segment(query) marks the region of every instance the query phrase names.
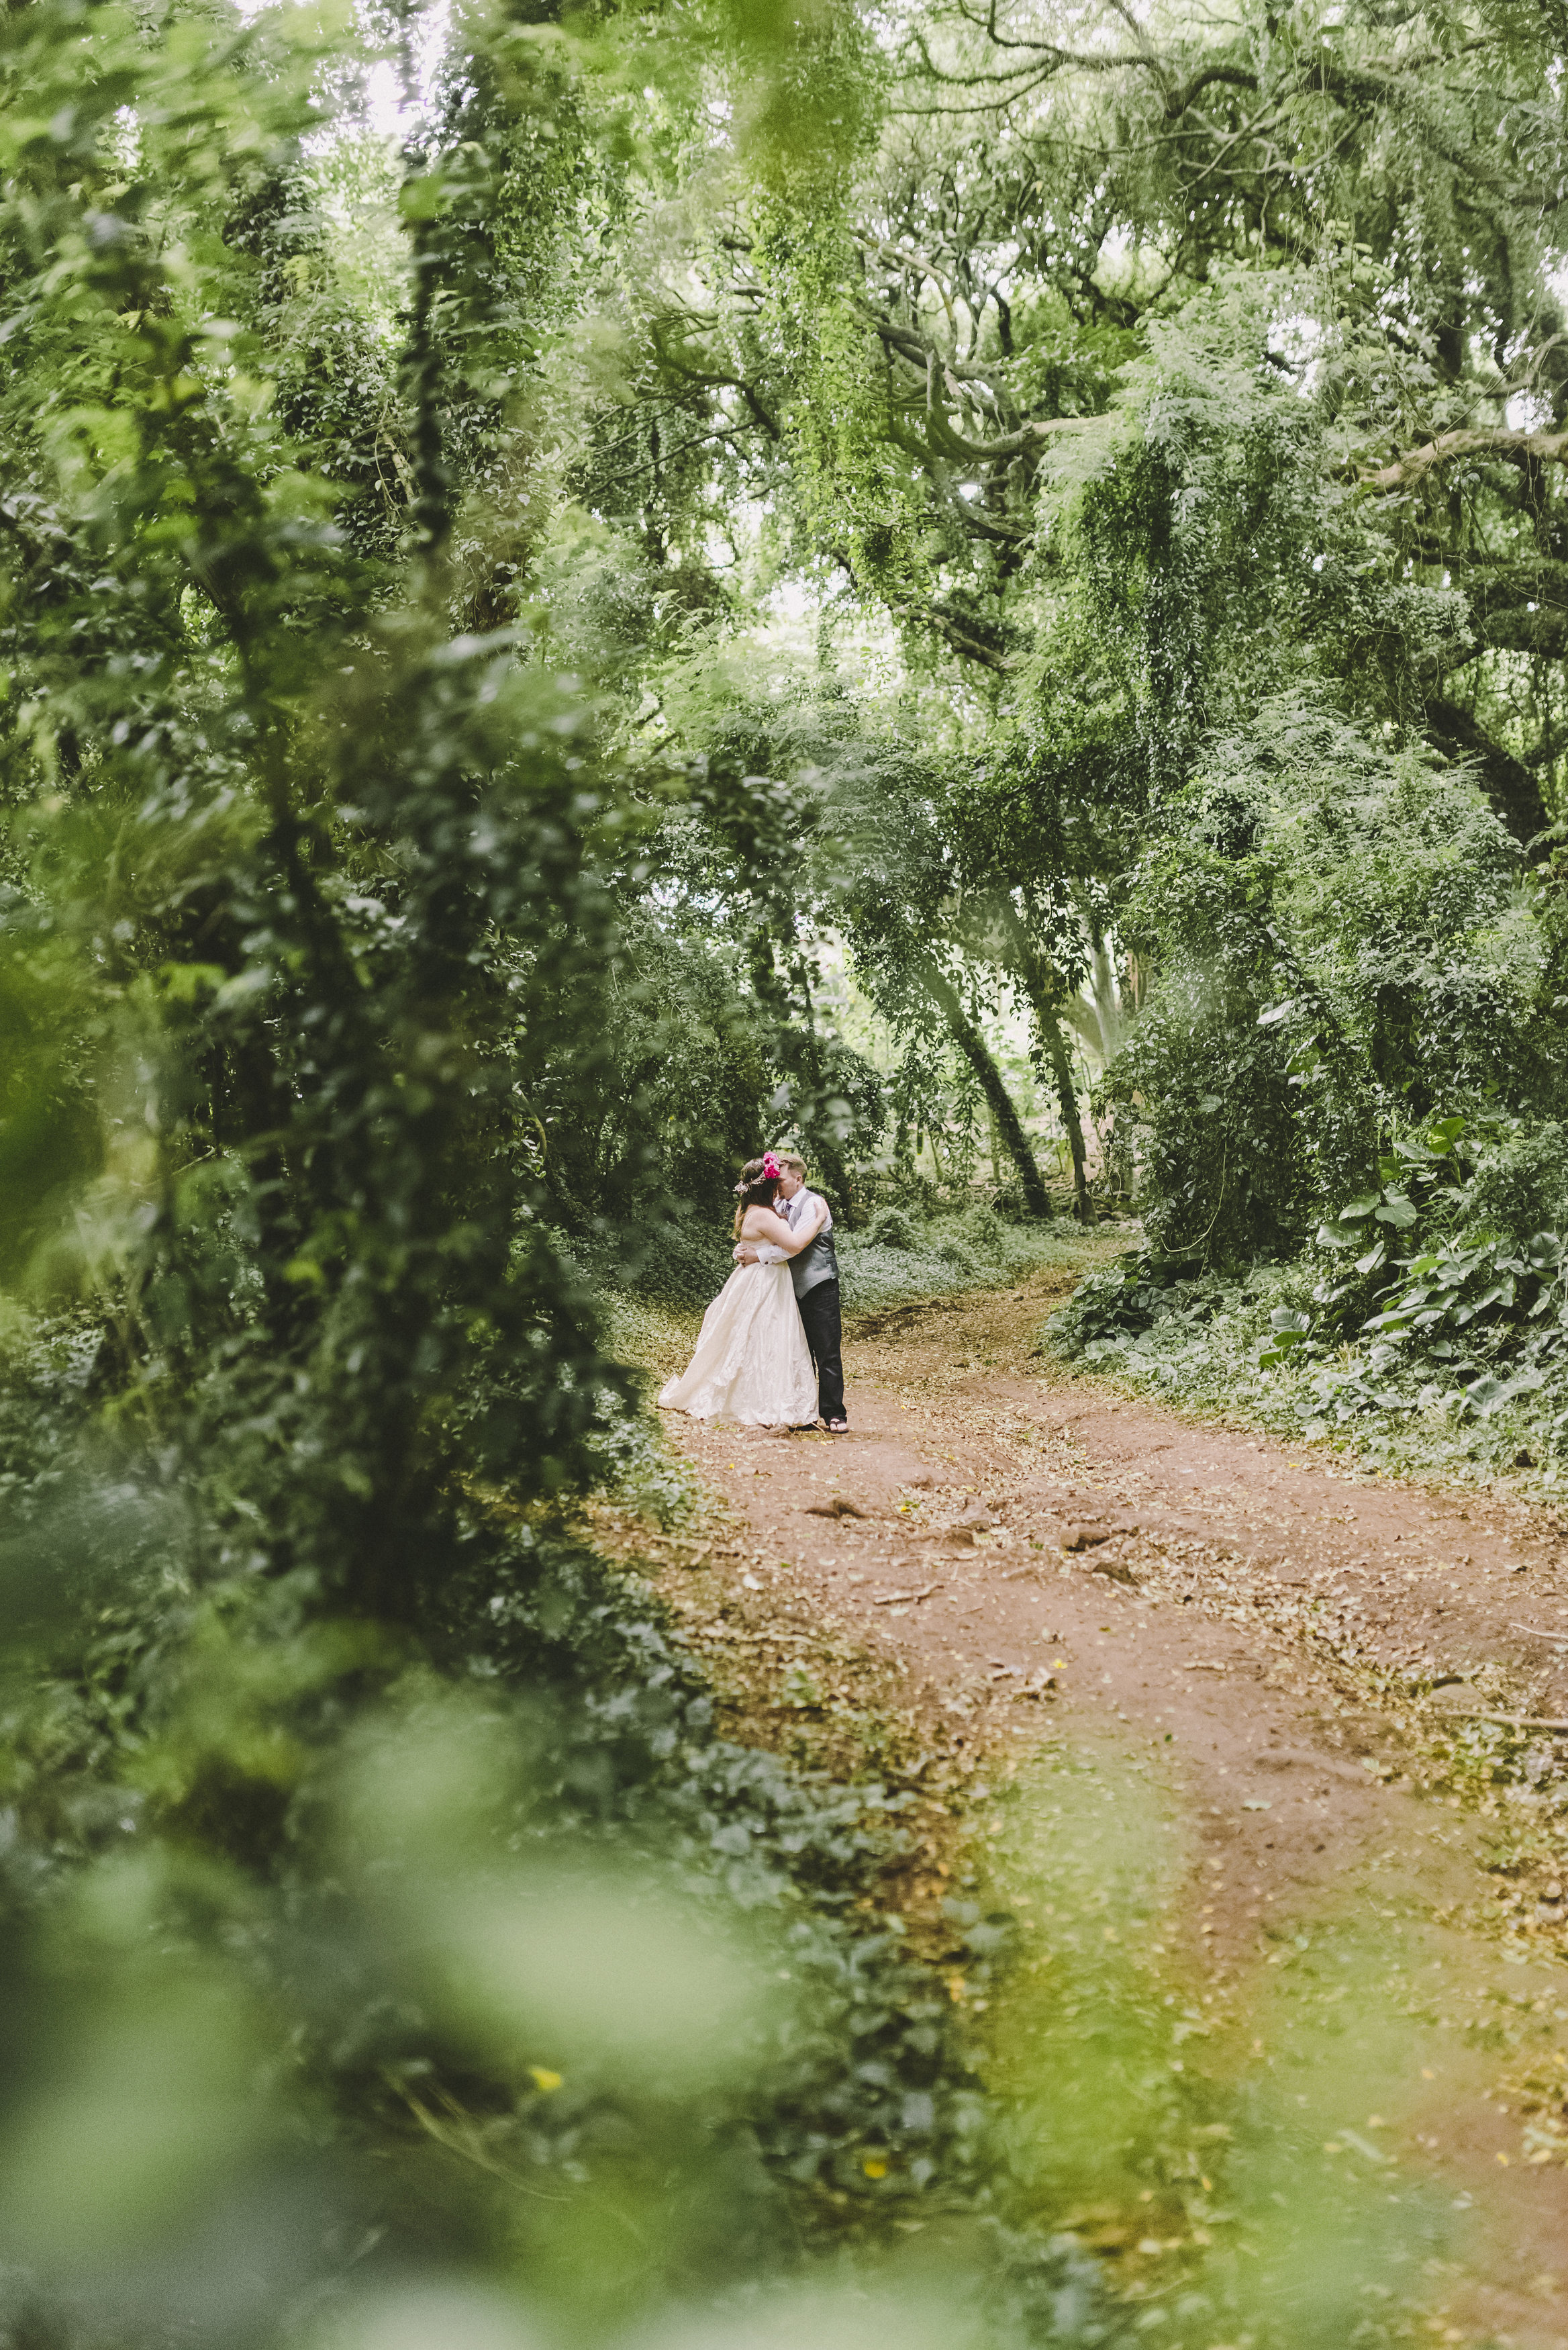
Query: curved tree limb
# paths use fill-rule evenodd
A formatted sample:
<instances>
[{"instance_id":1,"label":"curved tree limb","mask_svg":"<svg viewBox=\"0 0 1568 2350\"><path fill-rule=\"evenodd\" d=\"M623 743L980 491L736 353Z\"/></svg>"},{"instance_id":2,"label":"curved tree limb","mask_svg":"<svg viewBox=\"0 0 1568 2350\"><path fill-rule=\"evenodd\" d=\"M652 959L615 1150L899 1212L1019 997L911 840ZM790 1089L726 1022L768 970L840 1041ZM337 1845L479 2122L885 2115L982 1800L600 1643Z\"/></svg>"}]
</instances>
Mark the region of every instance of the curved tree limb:
<instances>
[{"instance_id":1,"label":"curved tree limb","mask_svg":"<svg viewBox=\"0 0 1568 2350\"><path fill-rule=\"evenodd\" d=\"M1419 480L1449 462L1472 455L1507 457L1545 463L1568 462L1568 432L1552 433L1501 428L1462 428L1437 436L1433 441L1396 459L1382 469L1357 468L1361 488L1378 494L1397 490Z\"/></svg>"}]
</instances>

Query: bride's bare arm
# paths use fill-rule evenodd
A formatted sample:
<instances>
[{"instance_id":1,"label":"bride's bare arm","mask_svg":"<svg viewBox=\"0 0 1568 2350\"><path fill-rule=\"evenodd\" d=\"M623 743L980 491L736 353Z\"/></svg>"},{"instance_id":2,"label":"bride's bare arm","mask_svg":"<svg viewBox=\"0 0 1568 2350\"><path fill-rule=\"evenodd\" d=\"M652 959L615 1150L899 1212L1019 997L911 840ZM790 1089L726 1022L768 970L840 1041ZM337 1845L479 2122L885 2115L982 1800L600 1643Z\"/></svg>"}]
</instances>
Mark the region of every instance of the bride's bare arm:
<instances>
[{"instance_id":1,"label":"bride's bare arm","mask_svg":"<svg viewBox=\"0 0 1568 2350\"><path fill-rule=\"evenodd\" d=\"M794 1229L772 1208L748 1208L741 1228L741 1243L756 1249L760 1240L779 1250L787 1257L796 1257L815 1241L820 1217L805 1215Z\"/></svg>"},{"instance_id":2,"label":"bride's bare arm","mask_svg":"<svg viewBox=\"0 0 1568 2350\"><path fill-rule=\"evenodd\" d=\"M787 1258L801 1253L815 1236L821 1220L818 1211L804 1217L799 1226L792 1228L786 1220L774 1211L763 1208L749 1209L742 1225L742 1237L752 1243L765 1242L782 1249Z\"/></svg>"}]
</instances>

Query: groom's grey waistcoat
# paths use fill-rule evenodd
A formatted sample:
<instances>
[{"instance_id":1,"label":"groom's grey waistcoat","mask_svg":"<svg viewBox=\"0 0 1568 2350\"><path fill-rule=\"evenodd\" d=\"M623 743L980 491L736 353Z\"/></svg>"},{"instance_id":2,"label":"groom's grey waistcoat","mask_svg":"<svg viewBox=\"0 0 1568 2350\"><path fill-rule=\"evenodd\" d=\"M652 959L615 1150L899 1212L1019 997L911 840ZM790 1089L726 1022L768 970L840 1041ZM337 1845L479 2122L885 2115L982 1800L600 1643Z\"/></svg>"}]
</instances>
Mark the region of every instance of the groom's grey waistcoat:
<instances>
[{"instance_id":1,"label":"groom's grey waistcoat","mask_svg":"<svg viewBox=\"0 0 1568 2350\"><path fill-rule=\"evenodd\" d=\"M789 1262L793 1284L797 1298L822 1283L839 1280L830 1215L809 1245ZM805 1210L820 1197L805 1189L784 1205L792 1229Z\"/></svg>"}]
</instances>

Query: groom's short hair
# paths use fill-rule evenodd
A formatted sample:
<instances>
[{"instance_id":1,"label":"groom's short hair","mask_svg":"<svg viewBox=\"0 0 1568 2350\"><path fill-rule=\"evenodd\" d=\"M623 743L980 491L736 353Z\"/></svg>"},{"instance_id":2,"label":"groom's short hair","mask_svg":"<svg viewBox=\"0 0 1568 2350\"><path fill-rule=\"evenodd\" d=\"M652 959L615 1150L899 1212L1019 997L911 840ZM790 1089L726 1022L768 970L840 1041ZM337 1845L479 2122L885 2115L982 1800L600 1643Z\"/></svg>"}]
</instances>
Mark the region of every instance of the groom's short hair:
<instances>
[{"instance_id":1,"label":"groom's short hair","mask_svg":"<svg viewBox=\"0 0 1568 2350\"><path fill-rule=\"evenodd\" d=\"M797 1173L804 1178L806 1171L806 1161L798 1152L784 1149L774 1149L774 1155L780 1166Z\"/></svg>"}]
</instances>

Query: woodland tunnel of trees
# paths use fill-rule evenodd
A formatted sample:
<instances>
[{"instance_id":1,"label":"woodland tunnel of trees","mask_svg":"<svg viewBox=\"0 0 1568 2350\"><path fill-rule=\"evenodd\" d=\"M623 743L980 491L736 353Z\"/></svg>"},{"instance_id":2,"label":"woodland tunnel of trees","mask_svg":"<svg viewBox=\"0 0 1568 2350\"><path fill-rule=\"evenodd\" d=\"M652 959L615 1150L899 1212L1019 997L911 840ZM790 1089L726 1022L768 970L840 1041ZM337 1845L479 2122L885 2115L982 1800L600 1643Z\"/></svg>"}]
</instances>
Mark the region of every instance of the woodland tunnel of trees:
<instances>
[{"instance_id":1,"label":"woodland tunnel of trees","mask_svg":"<svg viewBox=\"0 0 1568 2350\"><path fill-rule=\"evenodd\" d=\"M350 2340L371 2350L711 2338L669 2311L790 2286L830 2298L741 2342L1109 2343L1128 2324L998 2119L941 1990L865 1922L876 1797L717 1736L707 1694L651 1606L592 1551L573 1497L638 1469L653 1438L607 1308L722 1260L736 1162L784 1136L804 1146L850 1233L981 1200L1018 1225L1137 1212L1152 1265L1345 1264L1324 1314L1368 1313L1417 1210L1497 1314L1516 1298L1497 1249L1555 1301L1568 1215L1568 21L1554 0L1239 0L1232 11L1066 0L16 0L0 33L0 1632L5 1643L0 2320L20 2346ZM944 2302L872 2304L926 2208L945 2215ZM1269 2341L1327 2340L1344 2309L1305 2295Z\"/></svg>"}]
</instances>

